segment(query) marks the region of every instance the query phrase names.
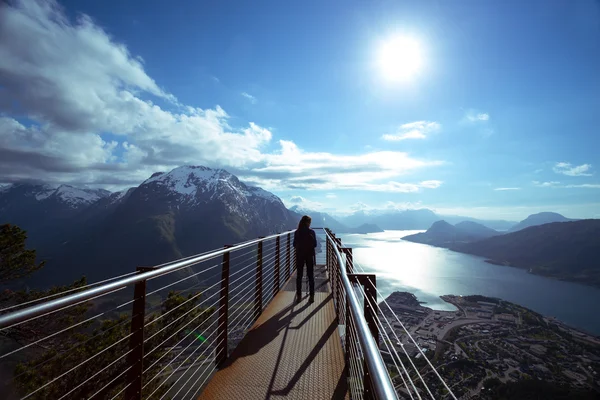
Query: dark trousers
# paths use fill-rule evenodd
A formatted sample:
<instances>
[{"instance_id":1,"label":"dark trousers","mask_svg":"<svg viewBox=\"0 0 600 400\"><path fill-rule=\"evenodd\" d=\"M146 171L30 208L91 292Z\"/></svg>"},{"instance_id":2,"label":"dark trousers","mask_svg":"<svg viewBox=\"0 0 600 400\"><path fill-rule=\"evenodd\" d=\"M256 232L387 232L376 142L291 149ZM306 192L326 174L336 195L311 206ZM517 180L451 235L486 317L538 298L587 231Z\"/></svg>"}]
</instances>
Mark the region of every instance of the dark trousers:
<instances>
[{"instance_id":1,"label":"dark trousers","mask_svg":"<svg viewBox=\"0 0 600 400\"><path fill-rule=\"evenodd\" d=\"M307 270L307 274L309 281L310 296L314 296L315 287L314 276L314 271L313 254L299 254L298 252L296 260L297 273L296 292L297 296L301 296L301 292L303 275L304 264L306 264Z\"/></svg>"}]
</instances>

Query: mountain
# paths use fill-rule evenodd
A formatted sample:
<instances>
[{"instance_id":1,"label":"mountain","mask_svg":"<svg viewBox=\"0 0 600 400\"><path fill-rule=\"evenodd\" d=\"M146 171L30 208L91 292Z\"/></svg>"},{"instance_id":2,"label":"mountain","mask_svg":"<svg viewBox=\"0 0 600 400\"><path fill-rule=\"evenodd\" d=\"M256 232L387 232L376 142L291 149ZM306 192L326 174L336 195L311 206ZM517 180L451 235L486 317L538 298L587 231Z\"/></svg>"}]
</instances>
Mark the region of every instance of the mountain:
<instances>
[{"instance_id":1,"label":"mountain","mask_svg":"<svg viewBox=\"0 0 600 400\"><path fill-rule=\"evenodd\" d=\"M341 218L341 222L350 227L357 227L366 224L373 224L385 230L407 230L426 229L431 226L434 222L440 219L433 211L426 209L419 209L417 210L408 210L372 211L358 211L348 216Z\"/></svg>"},{"instance_id":2,"label":"mountain","mask_svg":"<svg viewBox=\"0 0 600 400\"><path fill-rule=\"evenodd\" d=\"M500 233L493 229L487 227L482 224L471 221L463 221L454 225L459 231L465 234L480 238L485 238L499 235Z\"/></svg>"},{"instance_id":3,"label":"mountain","mask_svg":"<svg viewBox=\"0 0 600 400\"><path fill-rule=\"evenodd\" d=\"M384 230L373 224L364 224L356 228L350 228L349 227L347 231L340 231L340 233L347 233L366 234L373 233L384 232Z\"/></svg>"},{"instance_id":4,"label":"mountain","mask_svg":"<svg viewBox=\"0 0 600 400\"><path fill-rule=\"evenodd\" d=\"M528 227L541 225L549 223L558 222L562 222L575 221L574 219L570 219L565 217L560 214L552 212L543 212L535 214L529 216L524 220L510 228L509 232L515 232L524 229Z\"/></svg>"},{"instance_id":5,"label":"mountain","mask_svg":"<svg viewBox=\"0 0 600 400\"><path fill-rule=\"evenodd\" d=\"M423 230L428 229L435 221L444 220L451 224L455 224L464 221L468 221L475 222L496 230L506 230L515 225L515 221L493 220L481 220L468 217L439 215L428 209L418 209L416 210L371 210L367 211L361 210L350 215L338 218L342 223L350 227L356 227L365 224L374 224L386 230Z\"/></svg>"},{"instance_id":6,"label":"mountain","mask_svg":"<svg viewBox=\"0 0 600 400\"><path fill-rule=\"evenodd\" d=\"M199 166L184 166L165 173L156 173L137 187L119 193L78 191L73 190L69 198L79 199L78 202L62 199L53 207L64 211L60 218L40 218L50 212L46 198L50 199L58 189L45 185L25 191L17 185L20 195L12 188L0 191L0 221L16 224L27 230L30 238L28 245L35 249L35 242L44 244L38 254L48 261L46 266L31 277L33 283L48 285L73 280L84 274L92 281L133 271L136 266L150 266L253 238L291 229L299 222L297 216L288 210L277 196L260 188L244 184L227 171ZM60 238L49 239L57 229L61 232ZM29 210L35 218L25 218L23 210ZM87 193L89 197L82 196L81 192ZM27 204L20 206L25 199Z\"/></svg>"},{"instance_id":7,"label":"mountain","mask_svg":"<svg viewBox=\"0 0 600 400\"><path fill-rule=\"evenodd\" d=\"M326 213L320 212L312 210L296 205L292 206L290 210L298 215L298 221L304 215L309 215L312 219L311 227L327 227L333 231L337 233L348 232L348 227L338 221L337 219Z\"/></svg>"},{"instance_id":8,"label":"mountain","mask_svg":"<svg viewBox=\"0 0 600 400\"><path fill-rule=\"evenodd\" d=\"M440 219L444 220L451 224L457 224L461 222L466 221L475 222L497 231L507 231L517 223L516 221L498 220L485 220L474 218L462 216L450 215L440 215Z\"/></svg>"},{"instance_id":9,"label":"mountain","mask_svg":"<svg viewBox=\"0 0 600 400\"><path fill-rule=\"evenodd\" d=\"M56 185L25 183L18 183L0 188L0 223L11 223L27 229L29 238L28 245L42 253L65 240L69 236L69 232L77 222L77 218L90 206L103 199L109 197L110 192L102 189L86 189L78 188L68 185Z\"/></svg>"},{"instance_id":10,"label":"mountain","mask_svg":"<svg viewBox=\"0 0 600 400\"><path fill-rule=\"evenodd\" d=\"M511 233L457 246L456 250L488 258L494 263L529 269L533 273L600 286L600 220L596 219L583 220L564 222L558 222L534 226Z\"/></svg>"},{"instance_id":11,"label":"mountain","mask_svg":"<svg viewBox=\"0 0 600 400\"><path fill-rule=\"evenodd\" d=\"M404 240L441 247L451 248L458 244L471 242L497 235L499 235L499 233L480 224L470 221L464 221L456 225L452 225L445 221L441 220L436 222L425 232L407 236L401 238Z\"/></svg>"}]
</instances>

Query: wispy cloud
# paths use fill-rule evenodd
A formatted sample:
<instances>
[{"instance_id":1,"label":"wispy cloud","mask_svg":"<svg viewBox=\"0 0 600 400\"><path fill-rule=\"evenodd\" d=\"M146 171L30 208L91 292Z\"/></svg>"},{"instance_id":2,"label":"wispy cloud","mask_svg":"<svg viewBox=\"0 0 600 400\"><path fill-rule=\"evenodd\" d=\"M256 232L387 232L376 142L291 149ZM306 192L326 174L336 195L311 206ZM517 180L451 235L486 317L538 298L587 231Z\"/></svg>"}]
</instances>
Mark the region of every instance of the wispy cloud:
<instances>
[{"instance_id":1,"label":"wispy cloud","mask_svg":"<svg viewBox=\"0 0 600 400\"><path fill-rule=\"evenodd\" d=\"M246 92L242 92L241 95L250 101L250 103L255 104L257 103L257 98L254 96Z\"/></svg>"},{"instance_id":2,"label":"wispy cloud","mask_svg":"<svg viewBox=\"0 0 600 400\"><path fill-rule=\"evenodd\" d=\"M533 181L534 186L541 187L559 187L560 183L561 182L553 181L542 182L538 181Z\"/></svg>"},{"instance_id":3,"label":"wispy cloud","mask_svg":"<svg viewBox=\"0 0 600 400\"><path fill-rule=\"evenodd\" d=\"M516 187L500 187L498 188L494 188L495 191L510 191L519 190L522 188Z\"/></svg>"},{"instance_id":4,"label":"wispy cloud","mask_svg":"<svg viewBox=\"0 0 600 400\"><path fill-rule=\"evenodd\" d=\"M593 176L589 172L592 166L591 164L583 164L578 166L574 166L570 163L566 162L557 162L553 168L553 171L556 173L565 175L570 176Z\"/></svg>"},{"instance_id":5,"label":"wispy cloud","mask_svg":"<svg viewBox=\"0 0 600 400\"><path fill-rule=\"evenodd\" d=\"M490 117L488 113L475 111L476 110L468 110L465 114L464 119L466 122L477 123L481 123L489 121Z\"/></svg>"},{"instance_id":6,"label":"wispy cloud","mask_svg":"<svg viewBox=\"0 0 600 400\"><path fill-rule=\"evenodd\" d=\"M488 121L489 119L489 115L486 113L478 113L480 114L467 115L467 119L472 122L481 121Z\"/></svg>"},{"instance_id":7,"label":"wispy cloud","mask_svg":"<svg viewBox=\"0 0 600 400\"><path fill-rule=\"evenodd\" d=\"M337 198L337 195L333 193L327 193L325 197L329 199L333 199Z\"/></svg>"},{"instance_id":8,"label":"wispy cloud","mask_svg":"<svg viewBox=\"0 0 600 400\"><path fill-rule=\"evenodd\" d=\"M434 133L440 131L441 127L440 123L428 121L414 121L416 122L407 123L402 125L398 128L398 132L394 134L386 134L382 136L382 139L388 141L400 141L410 139L425 139L430 133Z\"/></svg>"},{"instance_id":9,"label":"wispy cloud","mask_svg":"<svg viewBox=\"0 0 600 400\"><path fill-rule=\"evenodd\" d=\"M600 184L562 184L559 182L554 181L546 182L533 181L533 184L538 187L542 187L563 188L581 188L596 189L600 188Z\"/></svg>"},{"instance_id":10,"label":"wispy cloud","mask_svg":"<svg viewBox=\"0 0 600 400\"><path fill-rule=\"evenodd\" d=\"M600 184L578 184L576 185L567 185L566 188L585 188L598 189L600 188Z\"/></svg>"}]
</instances>

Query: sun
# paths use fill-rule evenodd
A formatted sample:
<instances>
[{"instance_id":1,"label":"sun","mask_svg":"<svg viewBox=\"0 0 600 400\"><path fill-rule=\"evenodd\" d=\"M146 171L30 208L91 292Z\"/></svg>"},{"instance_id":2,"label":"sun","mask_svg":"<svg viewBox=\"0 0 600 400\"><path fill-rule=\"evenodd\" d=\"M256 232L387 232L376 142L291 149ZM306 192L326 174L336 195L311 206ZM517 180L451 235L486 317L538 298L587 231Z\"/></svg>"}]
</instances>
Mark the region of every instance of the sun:
<instances>
[{"instance_id":1,"label":"sun","mask_svg":"<svg viewBox=\"0 0 600 400\"><path fill-rule=\"evenodd\" d=\"M403 36L399 36L390 39L382 44L379 50L378 59L378 63L383 76L387 79L393 81L403 81L410 80L419 72L422 67L422 51L420 43L415 39Z\"/></svg>"}]
</instances>

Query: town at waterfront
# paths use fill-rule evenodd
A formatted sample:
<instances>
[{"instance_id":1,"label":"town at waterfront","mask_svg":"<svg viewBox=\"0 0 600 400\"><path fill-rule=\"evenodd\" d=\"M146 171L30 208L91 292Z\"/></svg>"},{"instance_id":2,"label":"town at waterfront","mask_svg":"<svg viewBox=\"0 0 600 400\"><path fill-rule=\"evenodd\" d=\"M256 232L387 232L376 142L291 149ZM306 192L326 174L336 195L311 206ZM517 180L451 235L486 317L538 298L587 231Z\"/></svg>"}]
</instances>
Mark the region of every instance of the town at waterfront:
<instances>
[{"instance_id":1,"label":"town at waterfront","mask_svg":"<svg viewBox=\"0 0 600 400\"><path fill-rule=\"evenodd\" d=\"M425 368L428 359L435 367L458 399L480 399L497 398L499 391L513 395L528 391L564 391L566 398L594 398L600 395L600 338L593 336L570 327L551 317L546 317L524 307L499 299L476 295L470 296L444 295L442 299L456 307L456 311L438 311L424 306L413 294L406 292L395 292L386 298L387 305L380 303L379 310L391 324L384 323L387 335L381 334L380 346L393 377L393 383L398 388L408 388L427 394L420 382L422 378L430 389L440 394L448 393L431 371ZM406 366L413 384L402 374L394 373L398 358ZM415 373L410 373L412 365L414 370L430 371L420 377Z\"/></svg>"}]
</instances>

